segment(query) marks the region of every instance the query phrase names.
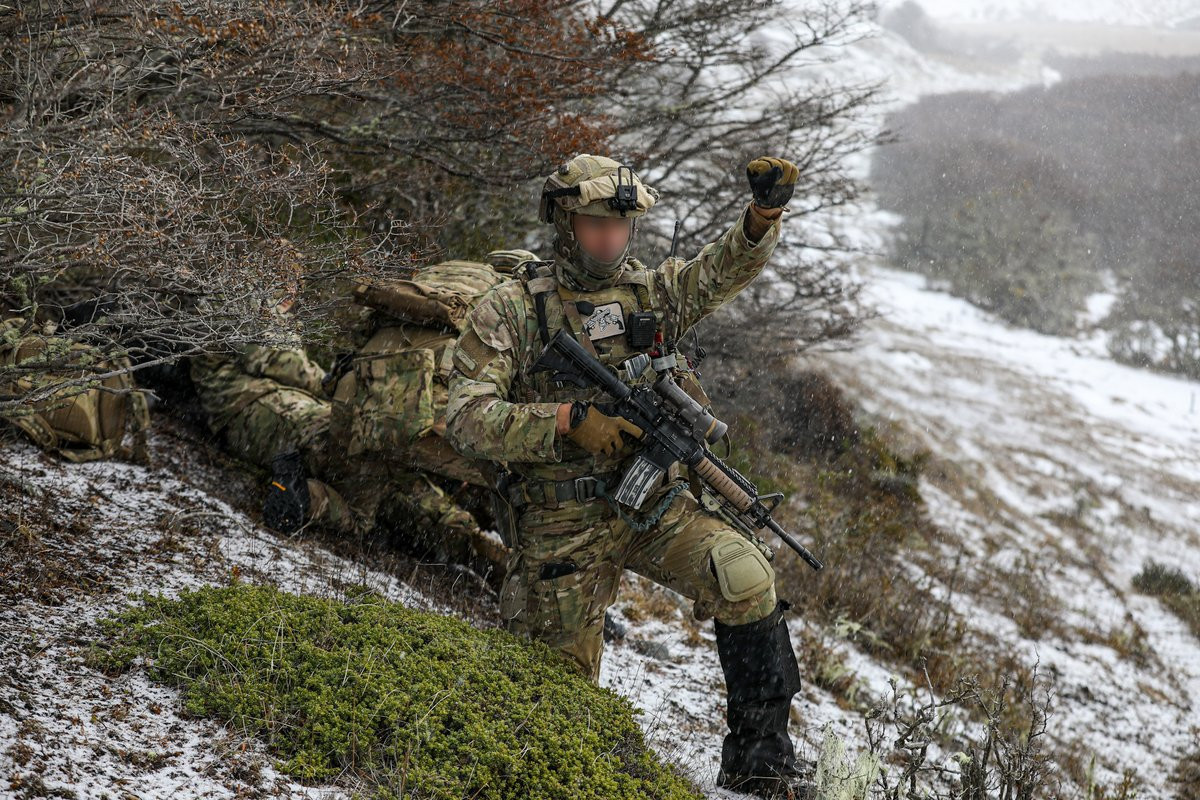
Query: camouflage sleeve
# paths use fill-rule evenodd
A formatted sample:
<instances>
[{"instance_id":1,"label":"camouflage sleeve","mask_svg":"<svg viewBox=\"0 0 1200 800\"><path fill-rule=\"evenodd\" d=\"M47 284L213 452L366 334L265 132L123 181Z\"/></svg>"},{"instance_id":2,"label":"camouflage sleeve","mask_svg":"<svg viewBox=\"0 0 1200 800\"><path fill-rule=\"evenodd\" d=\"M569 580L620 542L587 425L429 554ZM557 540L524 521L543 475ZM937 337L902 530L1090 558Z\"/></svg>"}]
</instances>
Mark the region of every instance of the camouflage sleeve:
<instances>
[{"instance_id":1,"label":"camouflage sleeve","mask_svg":"<svg viewBox=\"0 0 1200 800\"><path fill-rule=\"evenodd\" d=\"M690 260L668 259L658 268L657 273L670 303L674 307L679 336L742 291L764 268L779 239L781 224L777 218L756 243L748 239L744 227L744 216L750 212L748 205L734 223L719 239L704 246L699 254Z\"/></svg>"},{"instance_id":2,"label":"camouflage sleeve","mask_svg":"<svg viewBox=\"0 0 1200 800\"><path fill-rule=\"evenodd\" d=\"M457 341L452 356L454 367L450 378L447 411L447 436L454 447L464 455L496 461L557 462L562 458L562 442L556 431L556 413L559 403L521 403L508 401L509 391L527 343L522 286L514 282L497 287L484 297L468 317L466 329Z\"/></svg>"}]
</instances>

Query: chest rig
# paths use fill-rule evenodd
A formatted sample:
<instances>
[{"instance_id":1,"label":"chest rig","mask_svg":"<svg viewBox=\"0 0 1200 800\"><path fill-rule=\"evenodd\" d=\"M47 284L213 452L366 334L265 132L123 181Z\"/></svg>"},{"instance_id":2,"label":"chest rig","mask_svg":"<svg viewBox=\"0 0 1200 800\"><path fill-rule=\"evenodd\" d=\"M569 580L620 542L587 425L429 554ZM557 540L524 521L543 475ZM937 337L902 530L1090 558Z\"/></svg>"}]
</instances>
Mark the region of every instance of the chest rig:
<instances>
[{"instance_id":1,"label":"chest rig","mask_svg":"<svg viewBox=\"0 0 1200 800\"><path fill-rule=\"evenodd\" d=\"M560 284L555 276L552 262L531 262L526 264L519 275L533 301L539 340L544 347L557 330L564 329L590 353L630 385L653 381L656 373L669 370L684 383L700 389L685 356L677 350L675 342L665 340L663 332L671 327L666 308L655 300L653 271L646 269L625 269L612 287L592 291L576 292ZM522 399L529 402L596 400L597 391L554 383L547 372L532 374L523 369ZM649 356L649 368L635 375L629 375L623 365L629 358L641 354Z\"/></svg>"},{"instance_id":2,"label":"chest rig","mask_svg":"<svg viewBox=\"0 0 1200 800\"><path fill-rule=\"evenodd\" d=\"M601 390L552 381L552 371L531 371L541 351L557 332L564 331L629 386L653 383L661 372L670 372L679 386L704 407L711 406L685 356L664 335L676 332L667 304L655 292L655 272L644 268L625 269L612 287L579 293L561 285L554 274L554 262L528 262L516 274L532 301L534 314L525 324L536 339L526 353L510 388L509 399L515 402L556 402L593 401L602 407L610 400ZM522 464L519 474L505 471L498 487L516 509L526 503L555 507L565 501L586 501L598 497L599 485L617 486L625 454L602 456L564 450L563 461L552 464ZM654 522L677 493L687 486L676 481L683 476L683 466L676 464L665 477L675 485L658 509L641 521L625 520L640 531ZM638 374L630 375L625 362L639 355Z\"/></svg>"}]
</instances>

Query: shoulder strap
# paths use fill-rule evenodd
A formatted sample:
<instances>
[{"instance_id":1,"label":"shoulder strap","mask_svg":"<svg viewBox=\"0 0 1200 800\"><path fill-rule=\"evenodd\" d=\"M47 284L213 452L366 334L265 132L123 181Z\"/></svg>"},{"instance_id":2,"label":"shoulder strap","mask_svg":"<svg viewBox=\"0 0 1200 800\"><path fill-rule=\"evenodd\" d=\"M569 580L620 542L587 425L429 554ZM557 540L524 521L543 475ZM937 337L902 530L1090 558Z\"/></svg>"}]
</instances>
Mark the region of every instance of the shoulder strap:
<instances>
[{"instance_id":1,"label":"shoulder strap","mask_svg":"<svg viewBox=\"0 0 1200 800\"><path fill-rule=\"evenodd\" d=\"M658 329L663 330L665 319L665 309L654 302L654 295L650 285L653 280L653 271L643 268L633 270L626 270L618 282L624 284L632 285L643 310L647 310L654 313Z\"/></svg>"},{"instance_id":2,"label":"shoulder strap","mask_svg":"<svg viewBox=\"0 0 1200 800\"><path fill-rule=\"evenodd\" d=\"M546 296L549 292L557 290L557 283L549 270L538 269L544 262L531 261L523 264L518 274L520 278L533 298L538 322L539 334L544 346L549 344L550 337L546 312Z\"/></svg>"}]
</instances>

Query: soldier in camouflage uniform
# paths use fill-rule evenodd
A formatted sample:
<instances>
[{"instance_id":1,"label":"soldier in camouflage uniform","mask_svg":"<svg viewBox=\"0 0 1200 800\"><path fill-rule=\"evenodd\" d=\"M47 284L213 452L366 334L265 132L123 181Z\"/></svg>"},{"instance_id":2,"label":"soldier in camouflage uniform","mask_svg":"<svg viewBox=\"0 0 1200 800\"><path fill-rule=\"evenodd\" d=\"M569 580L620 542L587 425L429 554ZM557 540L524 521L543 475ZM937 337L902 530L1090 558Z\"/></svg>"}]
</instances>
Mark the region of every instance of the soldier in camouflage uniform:
<instances>
[{"instance_id":1,"label":"soldier in camouflage uniform","mask_svg":"<svg viewBox=\"0 0 1200 800\"><path fill-rule=\"evenodd\" d=\"M355 517L339 492L323 480L301 476L295 465L302 461L313 475L324 476L335 466L329 462L333 455L328 445L330 402L324 398L320 382L326 372L301 349L248 346L236 355L205 355L190 360L189 371L209 428L234 455L260 467L280 469L281 462L289 465L288 489L298 505L281 516L268 516L268 524L290 533L303 522L317 520L344 532L355 531Z\"/></svg>"},{"instance_id":2,"label":"soldier in camouflage uniform","mask_svg":"<svg viewBox=\"0 0 1200 800\"><path fill-rule=\"evenodd\" d=\"M377 461L363 462L336 429L336 406L325 396L320 384L325 372L301 350L249 346L238 356L203 356L192 360L189 369L210 429L232 454L272 472L263 512L268 526L285 533L293 533L303 525L316 524L353 537L363 535L380 525L407 539L407 544L443 561L467 564L485 577L503 567L504 551L480 553L476 540L484 536L474 517L441 486L437 477L451 475L460 480L471 477L482 486L483 478L458 466L470 463L450 450L422 440L408 451L412 460L401 468Z\"/></svg>"},{"instance_id":3,"label":"soldier in camouflage uniform","mask_svg":"<svg viewBox=\"0 0 1200 800\"><path fill-rule=\"evenodd\" d=\"M681 386L708 405L687 361L674 347L688 329L739 293L762 271L780 236L780 216L797 180L797 167L781 158L758 158L747 167L754 200L723 235L690 260L669 258L653 271L628 254L637 222L658 197L627 168L605 157L581 155L562 165L545 183L540 218L555 225L555 260L526 266L520 280L497 286L476 305L454 351L447 421L448 437L462 453L499 462L507 471L501 486L511 506L515 542L499 606L508 627L555 646L593 680L598 679L605 610L615 599L623 569L631 569L690 598L698 619L715 618L718 649L727 685L729 734L725 737L718 783L767 796L789 795L809 787L810 766L797 761L787 728L791 697L800 687L798 667L783 617L787 604L777 600L769 552L702 507L677 468L639 510L641 518L633 518L600 495L605 486L615 486L641 432L625 419L605 414L599 391L552 383L549 373L532 371L532 365L555 330L564 329L629 384L655 379L651 371L630 377L620 366L639 351L655 355L654 370L670 369ZM645 338L647 319L652 319L654 336Z\"/></svg>"},{"instance_id":4,"label":"soldier in camouflage uniform","mask_svg":"<svg viewBox=\"0 0 1200 800\"><path fill-rule=\"evenodd\" d=\"M282 449L290 450L274 461L263 515L270 526L288 533L307 523L331 524L346 533L363 533L378 526L405 538L407 546L439 560L465 564L497 584L502 577L508 549L481 530L475 515L457 499L483 499L488 484L475 461L461 456L443 441L450 347L457 336L454 321L490 286L508 280L517 264L537 258L526 250L498 250L487 254L486 263L448 261L418 270L411 280L397 279L406 291L388 298L387 283L360 286L353 299L375 309L365 320L362 346L331 377L332 403L319 388L322 371L299 351L274 351L277 368L265 370L258 366L263 354L221 366L219 373L203 361L205 392L212 396L213 423L223 428L227 442L243 456L267 458ZM439 300L433 308L449 317L429 320L420 313L431 295Z\"/></svg>"},{"instance_id":5,"label":"soldier in camouflage uniform","mask_svg":"<svg viewBox=\"0 0 1200 800\"><path fill-rule=\"evenodd\" d=\"M502 543L481 529L477 517L486 519L489 481L482 469L487 464L458 454L445 440L445 415L451 351L469 309L490 287L510 280L514 266L537 257L525 250L500 250L487 253L485 263L451 260L423 267L410 274L358 286L354 300L377 310L368 328L370 338L341 368L333 395L331 434L345 463L338 486L357 511L371 519L378 518L435 557L469 566L498 586L509 551Z\"/></svg>"}]
</instances>

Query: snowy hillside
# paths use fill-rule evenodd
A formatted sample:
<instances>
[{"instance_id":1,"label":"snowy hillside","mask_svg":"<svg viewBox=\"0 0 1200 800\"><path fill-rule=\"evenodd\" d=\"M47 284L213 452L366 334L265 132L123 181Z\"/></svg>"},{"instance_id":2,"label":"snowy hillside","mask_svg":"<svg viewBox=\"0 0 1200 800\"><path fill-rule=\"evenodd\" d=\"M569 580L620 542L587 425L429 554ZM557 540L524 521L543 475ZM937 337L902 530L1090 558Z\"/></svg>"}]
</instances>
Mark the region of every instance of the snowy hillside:
<instances>
[{"instance_id":1,"label":"snowy hillside","mask_svg":"<svg viewBox=\"0 0 1200 800\"><path fill-rule=\"evenodd\" d=\"M1096 782L1111 788L1131 771L1147 800L1171 799L1170 775L1181 758L1200 750L1200 640L1158 600L1134 591L1131 580L1150 558L1200 576L1200 384L1115 365L1096 341L1049 337L1014 328L956 298L923 288L923 279L863 261L858 267L880 312L850 351L811 355L902 446L933 455L919 486L933 521L948 534L943 558L963 562L963 585L933 584L961 613L969 629L997 637L1017 658L1038 668L1055 691L1049 730L1057 753L1097 753ZM24 443L0 443L0 627L0 798L60 796L81 798L345 797L347 786L301 787L277 771L263 745L213 723L185 715L177 691L150 683L141 671L110 678L84 663L96 621L145 590L174 594L185 588L247 580L333 597L362 583L411 606L454 614L486 627L497 623L493 593L468 573L355 550L335 541L278 537L255 523L256 487L170 422L151 438L153 468L111 463L72 465L45 456ZM601 682L635 701L651 743L714 797L738 797L713 787L724 729L724 691L711 626L692 623L683 599L631 575L614 610L628 633L607 646ZM928 93L968 89L1010 90L1049 79L1034 52L1003 68L956 63L923 55L892 33L879 32L848 48L836 68L843 77L888 81L889 108ZM1082 20L1163 27L1200 13L1195 1L1060 3L928 0L929 13L948 22ZM811 757L828 726L854 749L865 747L861 705L849 705L807 679L794 704L793 733ZM864 703L885 698L894 679L901 690L916 690L835 630L816 630L809 620L792 618L793 638L822 637L854 673ZM868 205L851 225L858 242L878 247L889 222ZM1014 621L1005 602L1025 590L1040 629ZM1021 578L1000 597L983 575ZM946 764L953 755L932 747L933 760Z\"/></svg>"},{"instance_id":2,"label":"snowy hillside","mask_svg":"<svg viewBox=\"0 0 1200 800\"><path fill-rule=\"evenodd\" d=\"M210 721L186 717L177 691L150 682L142 670L111 678L85 665L89 644L97 636L96 621L133 601L144 591L174 596L183 589L228 584L233 576L321 596L340 596L347 587L365 585L411 607L454 613L463 611L432 600L395 576L339 556L314 543L284 540L261 528L227 499L254 497L253 488L231 483L229 473L208 463L200 448L161 428L151 441L152 458L163 466L153 469L111 462L72 465L53 459L25 444L5 444L0 465L0 547L6 555L0 569L0 797L165 798L235 797L258 793L275 797L345 797L348 793L305 788L278 774L262 745Z\"/></svg>"},{"instance_id":3,"label":"snowy hillside","mask_svg":"<svg viewBox=\"0 0 1200 800\"><path fill-rule=\"evenodd\" d=\"M1130 582L1147 560L1171 563L1192 576L1200 573L1200 384L1113 364L1099 343L1050 337L1014 328L958 299L924 289L921 276L869 267L870 294L884 316L869 325L855 349L818 358L871 414L935 456L921 489L934 521L952 536L946 560L963 557L967 570L1024 570L1042 595L1034 599L1055 621L1036 638L1025 633L988 598L958 588L953 601L974 630L994 632L1028 664L1038 663L1056 692L1050 731L1064 751L1083 746L1098 752L1097 779L1112 785L1128 770L1144 781L1141 797L1172 797L1167 779L1179 760L1195 749L1200 728L1200 640L1158 600L1135 593ZM633 695L662 718L664 747L690 751L697 769L715 771L720 751L714 746L718 715L703 724L704 696L696 687L719 687L715 651L686 648L683 635L656 628L653 635L687 657L678 665L649 664L653 672L644 676L628 648L610 654L604 680ZM859 718L810 685L796 702L806 739L814 746L827 723L848 740L865 747ZM890 670L844 644L848 661L875 698L886 695ZM797 636L805 623L793 621Z\"/></svg>"},{"instance_id":4,"label":"snowy hillside","mask_svg":"<svg viewBox=\"0 0 1200 800\"><path fill-rule=\"evenodd\" d=\"M1020 634L1011 620L998 617L983 598L960 597L978 626L997 626L1015 649L1050 673L1058 690L1054 727L1060 736L1095 746L1106 766L1118 773L1131 768L1147 781L1145 796L1170 796L1164 781L1178 759L1195 747L1200 715L1200 641L1163 605L1132 590L1131 579L1149 559L1177 565L1189 576L1200 572L1200 384L1113 365L1098 346L1014 329L962 301L922 289L923 278L879 268L871 271L871 293L886 316L873 324L856 350L823 359L864 405L882 419L897 420L954 473L937 473L921 485L934 521L953 533L969 559L1031 571L1045 596L1037 601L1054 610L1055 625L1036 641ZM1141 640L1145 657L1121 650L1124 639Z\"/></svg>"},{"instance_id":5,"label":"snowy hillside","mask_svg":"<svg viewBox=\"0 0 1200 800\"><path fill-rule=\"evenodd\" d=\"M1200 643L1159 602L1131 591L1130 580L1146 558L1166 560L1200 574L1200 411L1188 412L1199 385L1113 365L1089 345L1015 330L954 298L924 290L912 275L873 269L872 291L887 316L871 325L857 350L821 358L869 411L900 426L946 467L920 486L935 521L955 535L968 561L1032 569L1061 619L1036 641L1023 635L983 597L956 596L972 625L994 630L1052 679L1057 691L1051 730L1067 744L1076 741L1100 751L1099 778L1112 782L1130 768L1146 781L1142 797L1170 797L1164 778L1195 739L1200 697ZM262 750L211 723L182 717L174 691L149 684L137 673L111 680L82 665L91 622L142 588L167 591L228 580L231 573L325 596L363 582L419 608L445 608L425 591L436 579L409 566L392 565L391 574L336 555L319 542L292 542L265 531L221 497L219 473L180 458L179 444L160 436L153 442L156 457L173 468L60 464L24 445L8 446L0 477L6 518L37 520L45 527L26 564L13 571L0 618L0 682L10 705L0 723L0 748L8 777L36 771L46 787L71 787L87 798L120 788L139 797L233 796L247 781L272 796L319 795L277 775ZM601 682L635 699L652 742L718 796L734 796L713 788L723 721L721 675L709 628L690 634L682 602L633 578L616 611L657 599L658 615L632 623L624 641L609 644ZM794 732L813 754L827 724L854 745L863 746L860 716L808 681L796 700ZM869 695L884 697L891 671L843 642L840 647ZM479 587L461 597L484 625L495 611ZM1116 647L1122 636L1140 639L1144 659ZM792 620L796 639L807 623Z\"/></svg>"},{"instance_id":6,"label":"snowy hillside","mask_svg":"<svg viewBox=\"0 0 1200 800\"><path fill-rule=\"evenodd\" d=\"M1200 6L1193 0L1138 0L1131 2L1124 0L1062 0L1052 3L1038 2L1034 0L918 0L926 12L938 21L980 23L1047 22L1052 21L1169 28L1179 23L1194 20L1200 15ZM885 10L902 5L903 0L889 0L881 5Z\"/></svg>"}]
</instances>

